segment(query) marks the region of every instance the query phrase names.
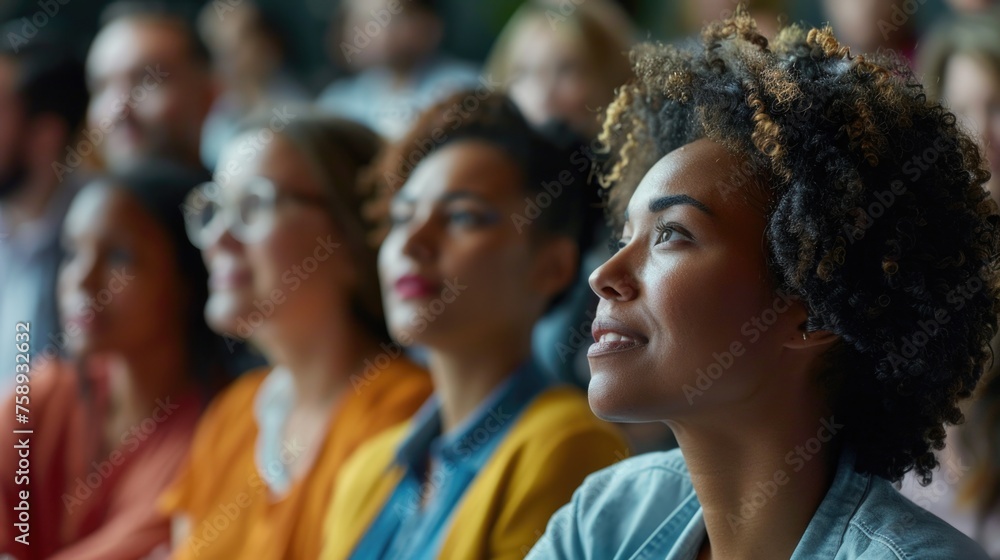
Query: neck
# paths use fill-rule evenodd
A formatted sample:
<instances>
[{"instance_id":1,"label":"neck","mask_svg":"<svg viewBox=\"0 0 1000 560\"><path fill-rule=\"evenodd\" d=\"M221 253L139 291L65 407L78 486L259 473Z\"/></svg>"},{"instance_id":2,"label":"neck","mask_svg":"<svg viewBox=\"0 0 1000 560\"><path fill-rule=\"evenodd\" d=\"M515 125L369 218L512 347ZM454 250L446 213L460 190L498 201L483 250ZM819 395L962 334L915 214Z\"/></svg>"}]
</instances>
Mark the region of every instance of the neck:
<instances>
[{"instance_id":1,"label":"neck","mask_svg":"<svg viewBox=\"0 0 1000 560\"><path fill-rule=\"evenodd\" d=\"M473 412L490 394L494 389L505 381L515 369L531 357L530 329L524 336L507 338L513 344L497 344L493 337L484 337L490 343L477 346L432 350L430 357L430 371L434 386L441 404L442 429L444 433L451 431Z\"/></svg>"},{"instance_id":2,"label":"neck","mask_svg":"<svg viewBox=\"0 0 1000 560\"><path fill-rule=\"evenodd\" d=\"M15 230L22 225L38 219L44 215L53 196L59 184L51 170L49 169L42 173L32 172L26 177L24 183L17 188L15 193L8 198L0 208L3 214L3 219L11 230Z\"/></svg>"},{"instance_id":3,"label":"neck","mask_svg":"<svg viewBox=\"0 0 1000 560\"><path fill-rule=\"evenodd\" d=\"M366 358L372 360L382 351L375 337L368 333L367 329L347 319L323 328L300 329L295 333L261 345L268 362L286 368L293 377L297 401L300 406L324 408L330 405L346 392L351 390L351 376L362 374Z\"/></svg>"},{"instance_id":4,"label":"neck","mask_svg":"<svg viewBox=\"0 0 1000 560\"><path fill-rule=\"evenodd\" d=\"M689 469L694 487L704 512L710 557L732 559L790 558L827 492L833 477L838 449L826 426L837 427L816 390L784 382L785 387L769 387L754 396L754 404L727 405L724 414L714 410L708 419L671 423ZM814 398L802 399L803 394L815 394Z\"/></svg>"},{"instance_id":5,"label":"neck","mask_svg":"<svg viewBox=\"0 0 1000 560\"><path fill-rule=\"evenodd\" d=\"M155 409L166 404L176 404L187 394L195 388L189 361L185 351L177 352L185 347L185 340L182 332L175 335L159 337L157 343L145 347L140 351L123 352L110 358L109 366L111 385L111 397L113 405L130 425L150 416Z\"/></svg>"}]
</instances>

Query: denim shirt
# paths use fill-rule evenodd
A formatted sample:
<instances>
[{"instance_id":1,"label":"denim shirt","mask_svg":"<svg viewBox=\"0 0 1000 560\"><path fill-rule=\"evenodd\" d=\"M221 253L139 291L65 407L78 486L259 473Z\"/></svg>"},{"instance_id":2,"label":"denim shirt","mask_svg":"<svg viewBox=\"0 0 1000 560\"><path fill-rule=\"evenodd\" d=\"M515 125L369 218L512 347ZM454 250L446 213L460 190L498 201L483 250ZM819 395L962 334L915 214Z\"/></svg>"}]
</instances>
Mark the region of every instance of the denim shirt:
<instances>
[{"instance_id":1,"label":"denim shirt","mask_svg":"<svg viewBox=\"0 0 1000 560\"><path fill-rule=\"evenodd\" d=\"M442 434L439 402L436 394L415 414L410 431L399 445L392 467L405 468L405 474L351 555L352 560L411 560L436 558L451 523L451 517L469 485L491 456L519 415L535 397L551 384L534 365L529 363L519 368L487 397L452 433ZM425 480L429 457L431 470ZM426 503L420 506L427 493Z\"/></svg>"},{"instance_id":2,"label":"denim shirt","mask_svg":"<svg viewBox=\"0 0 1000 560\"><path fill-rule=\"evenodd\" d=\"M651 453L629 459L591 475L576 492L571 502L558 511L550 521L544 535L528 555L529 560L555 559L578 560L694 560L707 534L703 515L680 449L667 452ZM791 559L872 560L895 559L989 560L983 551L970 539L904 497L884 478L855 472L853 452L845 451L840 456L833 483L807 527Z\"/></svg>"}]
</instances>

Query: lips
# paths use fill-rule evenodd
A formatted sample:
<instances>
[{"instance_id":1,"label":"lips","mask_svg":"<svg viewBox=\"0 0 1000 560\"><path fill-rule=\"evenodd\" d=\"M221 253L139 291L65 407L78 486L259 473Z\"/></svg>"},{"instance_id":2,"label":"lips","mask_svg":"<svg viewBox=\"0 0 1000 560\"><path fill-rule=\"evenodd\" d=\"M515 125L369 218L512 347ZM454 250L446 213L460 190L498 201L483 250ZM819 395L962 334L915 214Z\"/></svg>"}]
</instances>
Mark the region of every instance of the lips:
<instances>
[{"instance_id":1,"label":"lips","mask_svg":"<svg viewBox=\"0 0 1000 560\"><path fill-rule=\"evenodd\" d=\"M393 286L395 293L404 300L429 297L438 294L440 290L440 284L417 274L406 274L397 279Z\"/></svg>"},{"instance_id":2,"label":"lips","mask_svg":"<svg viewBox=\"0 0 1000 560\"><path fill-rule=\"evenodd\" d=\"M597 317L593 323L592 328L592 333L595 343L590 346L588 352L588 358L603 355L629 351L644 346L648 343L648 338L622 322L606 317Z\"/></svg>"}]
</instances>

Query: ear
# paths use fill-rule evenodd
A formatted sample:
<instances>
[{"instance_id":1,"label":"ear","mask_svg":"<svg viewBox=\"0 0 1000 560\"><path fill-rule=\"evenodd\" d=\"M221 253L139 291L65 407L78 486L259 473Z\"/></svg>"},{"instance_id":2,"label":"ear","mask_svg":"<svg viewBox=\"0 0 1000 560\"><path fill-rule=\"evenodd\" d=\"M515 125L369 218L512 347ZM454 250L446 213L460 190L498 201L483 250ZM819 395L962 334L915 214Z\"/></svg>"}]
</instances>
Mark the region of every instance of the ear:
<instances>
[{"instance_id":1,"label":"ear","mask_svg":"<svg viewBox=\"0 0 1000 560\"><path fill-rule=\"evenodd\" d=\"M783 345L787 348L797 350L820 350L824 351L834 344L840 337L831 331L823 330L807 331L805 321L799 325L797 336L793 336Z\"/></svg>"},{"instance_id":2,"label":"ear","mask_svg":"<svg viewBox=\"0 0 1000 560\"><path fill-rule=\"evenodd\" d=\"M575 242L566 236L555 236L540 242L535 252L532 279L532 284L539 293L549 298L566 289L575 280L579 259L579 250Z\"/></svg>"}]
</instances>

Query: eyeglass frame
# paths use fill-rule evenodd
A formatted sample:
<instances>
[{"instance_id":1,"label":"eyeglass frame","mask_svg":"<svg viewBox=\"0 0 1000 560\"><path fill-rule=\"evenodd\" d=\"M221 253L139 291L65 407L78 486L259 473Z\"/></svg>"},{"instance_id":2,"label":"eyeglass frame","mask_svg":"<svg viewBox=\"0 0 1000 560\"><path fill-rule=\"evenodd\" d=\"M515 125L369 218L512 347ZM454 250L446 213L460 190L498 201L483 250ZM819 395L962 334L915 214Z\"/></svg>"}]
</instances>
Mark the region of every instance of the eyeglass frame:
<instances>
[{"instance_id":1,"label":"eyeglass frame","mask_svg":"<svg viewBox=\"0 0 1000 560\"><path fill-rule=\"evenodd\" d=\"M273 229L275 212L282 201L292 201L303 205L327 208L330 203L328 195L317 195L280 190L274 181L266 177L257 175L253 177L242 187L243 191L236 200L240 201L253 188L266 188L268 196L261 196L261 200L269 200L268 221L261 225L245 225L239 215L240 211L239 204L221 204L219 195L209 196L209 189L219 193L226 188L216 181L207 181L192 189L185 199L184 208L184 217L186 233L192 244L202 250L206 249L227 231L236 239L245 244L253 244L264 238ZM218 210L207 224L196 223L194 216L205 208L208 204L214 204ZM216 226L214 234L209 226L220 220L220 215L223 221L221 226ZM199 205L199 197L206 202Z\"/></svg>"}]
</instances>

